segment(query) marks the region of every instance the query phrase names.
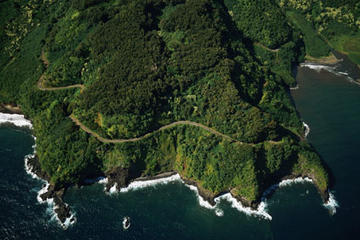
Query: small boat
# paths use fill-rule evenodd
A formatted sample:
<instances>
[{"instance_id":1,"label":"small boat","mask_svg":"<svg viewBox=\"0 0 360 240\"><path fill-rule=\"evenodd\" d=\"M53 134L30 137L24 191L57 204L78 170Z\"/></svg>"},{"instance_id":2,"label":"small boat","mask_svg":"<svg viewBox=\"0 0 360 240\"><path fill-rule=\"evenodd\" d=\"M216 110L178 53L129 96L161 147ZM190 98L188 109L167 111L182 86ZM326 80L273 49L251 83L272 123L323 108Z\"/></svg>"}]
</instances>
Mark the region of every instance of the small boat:
<instances>
[{"instance_id":1,"label":"small boat","mask_svg":"<svg viewBox=\"0 0 360 240\"><path fill-rule=\"evenodd\" d=\"M130 227L130 217L124 217L123 220L122 225L123 223L123 229L126 230Z\"/></svg>"}]
</instances>

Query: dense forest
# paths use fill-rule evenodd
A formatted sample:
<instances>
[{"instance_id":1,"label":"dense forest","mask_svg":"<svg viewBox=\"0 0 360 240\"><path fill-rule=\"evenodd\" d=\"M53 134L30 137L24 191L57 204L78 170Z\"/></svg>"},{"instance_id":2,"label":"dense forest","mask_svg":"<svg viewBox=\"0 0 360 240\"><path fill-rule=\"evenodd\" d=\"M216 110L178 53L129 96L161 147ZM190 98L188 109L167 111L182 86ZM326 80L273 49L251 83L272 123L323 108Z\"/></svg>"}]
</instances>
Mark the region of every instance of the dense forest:
<instances>
[{"instance_id":1,"label":"dense forest","mask_svg":"<svg viewBox=\"0 0 360 240\"><path fill-rule=\"evenodd\" d=\"M0 0L1 45L0 66L0 102L18 104L26 116L33 121L37 147L37 155L42 168L51 179L51 184L60 189L80 182L87 178L109 174L117 169L128 172L132 177L151 176L168 171L177 171L183 178L197 182L199 186L215 195L226 190L249 203L257 202L266 188L288 175L312 177L321 192L326 192L329 186L329 178L320 157L304 137L303 125L289 94L289 87L296 85L291 69L306 58L328 56L331 48L343 50L355 61L358 57L357 46L348 39L359 31L359 5L356 1L190 0L67 0ZM105 143L78 127L68 116L73 116L89 129L105 139L121 139L140 138L137 142ZM215 134L198 127L184 124L158 131L162 127L178 121L193 121L222 134ZM146 138L140 137L153 132Z\"/></svg>"}]
</instances>

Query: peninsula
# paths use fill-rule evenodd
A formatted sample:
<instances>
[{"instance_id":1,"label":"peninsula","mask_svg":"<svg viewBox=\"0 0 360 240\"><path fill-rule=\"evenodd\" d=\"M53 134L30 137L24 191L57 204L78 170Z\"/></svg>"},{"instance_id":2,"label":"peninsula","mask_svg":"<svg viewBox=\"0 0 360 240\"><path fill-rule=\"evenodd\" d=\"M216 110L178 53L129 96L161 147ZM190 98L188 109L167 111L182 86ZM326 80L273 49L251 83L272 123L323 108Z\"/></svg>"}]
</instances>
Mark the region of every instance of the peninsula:
<instances>
[{"instance_id":1,"label":"peninsula","mask_svg":"<svg viewBox=\"0 0 360 240\"><path fill-rule=\"evenodd\" d=\"M0 3L1 21L0 95L1 109L20 111L33 122L33 133L36 137L36 157L28 161L32 170L51 184L42 198L54 198L61 209L57 209L61 222L68 217L69 207L61 201L67 187L86 184L87 180L106 176L109 180L107 190L115 183L118 188L125 187L135 179L145 179L177 172L185 182L197 186L201 195L211 203L217 195L227 192L247 206L257 208L264 190L286 178L307 177L313 181L325 202L331 182L327 168L315 149L306 140L303 123L291 99L289 88L297 85L291 70L306 59L333 59L330 50L335 49L349 56L355 63L359 64L359 45L354 44L352 36L359 36L359 22L350 19L358 19L360 7L356 0L342 4L338 1L301 1L301 6L295 1L273 0L105 0L46 0L5 0ZM324 12L330 17L312 26ZM334 13L328 9L341 9L341 13L332 18ZM342 26L348 32L337 32Z\"/></svg>"}]
</instances>

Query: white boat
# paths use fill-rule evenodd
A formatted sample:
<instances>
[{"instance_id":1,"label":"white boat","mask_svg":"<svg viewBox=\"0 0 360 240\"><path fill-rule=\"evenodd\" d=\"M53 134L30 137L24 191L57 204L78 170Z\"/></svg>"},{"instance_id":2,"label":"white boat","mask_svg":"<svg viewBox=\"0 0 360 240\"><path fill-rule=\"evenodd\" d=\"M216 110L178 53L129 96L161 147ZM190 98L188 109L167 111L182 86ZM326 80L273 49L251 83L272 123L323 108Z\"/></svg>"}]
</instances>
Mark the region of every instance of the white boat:
<instances>
[{"instance_id":1,"label":"white boat","mask_svg":"<svg viewBox=\"0 0 360 240\"><path fill-rule=\"evenodd\" d=\"M123 223L123 229L126 230L130 228L130 217L124 217L123 220L122 225Z\"/></svg>"}]
</instances>

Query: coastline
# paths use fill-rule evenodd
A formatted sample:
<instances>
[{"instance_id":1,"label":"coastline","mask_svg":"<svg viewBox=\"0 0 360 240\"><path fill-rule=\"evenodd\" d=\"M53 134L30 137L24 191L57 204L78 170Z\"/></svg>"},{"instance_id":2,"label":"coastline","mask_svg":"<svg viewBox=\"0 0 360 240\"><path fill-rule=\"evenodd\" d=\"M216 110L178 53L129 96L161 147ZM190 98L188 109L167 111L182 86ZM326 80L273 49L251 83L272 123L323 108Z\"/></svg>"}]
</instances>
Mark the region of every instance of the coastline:
<instances>
[{"instance_id":1,"label":"coastline","mask_svg":"<svg viewBox=\"0 0 360 240\"><path fill-rule=\"evenodd\" d=\"M321 63L317 62L305 62L298 65L301 67L305 67L311 69L315 71L320 72L323 70L331 73L337 76L345 77L348 81L357 85L360 85L360 79L358 79L350 74L351 73L340 71L338 70L336 65L332 64ZM296 90L294 89L289 89L292 90Z\"/></svg>"},{"instance_id":2,"label":"coastline","mask_svg":"<svg viewBox=\"0 0 360 240\"><path fill-rule=\"evenodd\" d=\"M51 210L53 216L59 224L61 226L65 229L76 222L75 214L73 214L68 204L63 201L63 197L66 190L64 188L57 190L54 186L49 183L50 179L48 175L42 171L37 157L34 150L34 154L32 154L25 156L25 169L28 174L33 178L37 179L43 182L42 187L38 193L37 198L38 202L41 204L47 203Z\"/></svg>"},{"instance_id":3,"label":"coastline","mask_svg":"<svg viewBox=\"0 0 360 240\"><path fill-rule=\"evenodd\" d=\"M162 172L154 176L131 176L127 170L119 168L111 172L103 175L106 177L99 177L95 180L79 183L78 186L87 185L95 183L100 183L105 184L105 193L125 192L132 190L175 181L180 181L196 193L200 206L210 209L215 210L215 214L219 216L223 216L223 211L217 207L221 200L225 200L229 202L233 208L252 216L257 216L271 221L272 217L266 211L267 206L266 201L278 188L294 183L303 182L311 182L315 185L319 192L323 201L323 205L335 214L338 205L332 193L320 191L313 177L305 175L289 175L284 177L276 184L271 185L262 192L261 199L255 202L250 202L238 196L234 195L230 188L229 190L215 195L209 191L202 188L196 181L188 179L182 177L175 171ZM40 164L36 155L36 150L34 145L34 153L25 156L25 170L32 177L40 180L44 182L42 189L38 193L37 199L40 204L47 203L52 210L53 215L59 224L65 229L76 222L76 217L71 211L70 207L62 201L66 188L57 189L49 183L50 179L48 175L41 170ZM31 124L31 121L25 119L21 114L23 120Z\"/></svg>"},{"instance_id":4,"label":"coastline","mask_svg":"<svg viewBox=\"0 0 360 240\"><path fill-rule=\"evenodd\" d=\"M71 212L70 208L67 204L63 202L63 196L66 189L62 189L56 190L54 186L50 184L50 178L46 173L42 171L40 164L36 155L36 144L32 146L33 148L33 153L29 154L24 157L24 166L26 173L30 175L33 178L43 182L43 185L39 192L38 191L37 199L40 204L47 203L50 208L52 212L51 214L62 227L66 229L76 221L75 215ZM9 124L14 125L17 127L23 127L32 130L33 126L30 120L26 119L21 110L19 106L7 104L0 104L0 124ZM35 136L32 137L36 140Z\"/></svg>"},{"instance_id":5,"label":"coastline","mask_svg":"<svg viewBox=\"0 0 360 240\"><path fill-rule=\"evenodd\" d=\"M131 190L136 190L160 184L166 184L170 182L178 181L182 183L196 194L200 206L214 211L217 216L223 216L223 211L218 206L222 199L229 202L233 208L248 215L259 217L268 220L272 220L271 216L267 211L267 201L277 189L298 183L310 183L314 184L320 195L323 202L323 206L327 208L330 212L335 213L338 205L333 194L329 193L329 190L324 192L319 189L313 177L306 175L297 175L291 174L282 178L276 184L272 184L264 190L259 200L255 202L250 202L245 199L235 195L231 190L222 192L218 194L214 194L209 191L205 190L195 181L184 178L178 173L173 171L158 174L158 175L146 177L139 177L132 180L126 185L122 186L115 181L110 181L108 177L98 182L106 185L105 192L109 194L121 193L125 193Z\"/></svg>"}]
</instances>

